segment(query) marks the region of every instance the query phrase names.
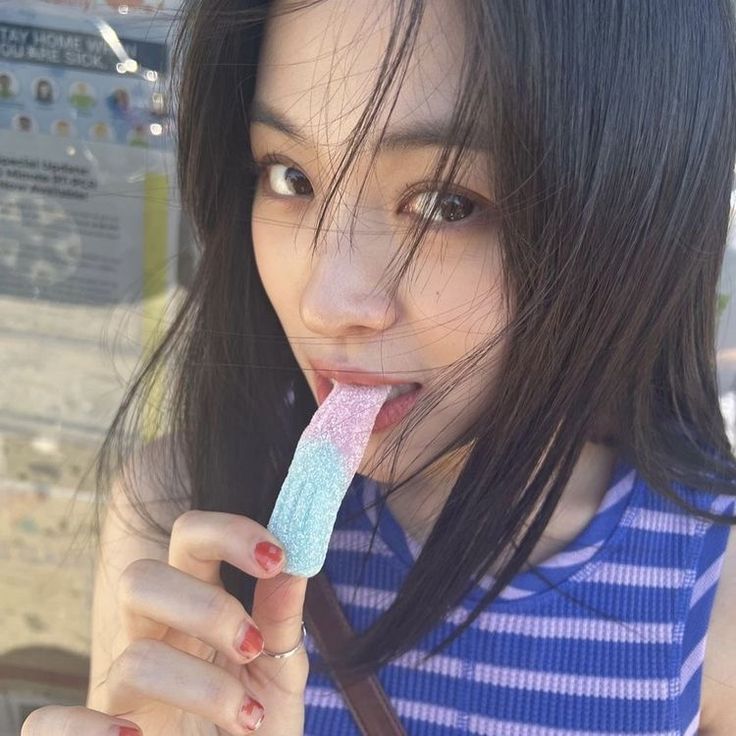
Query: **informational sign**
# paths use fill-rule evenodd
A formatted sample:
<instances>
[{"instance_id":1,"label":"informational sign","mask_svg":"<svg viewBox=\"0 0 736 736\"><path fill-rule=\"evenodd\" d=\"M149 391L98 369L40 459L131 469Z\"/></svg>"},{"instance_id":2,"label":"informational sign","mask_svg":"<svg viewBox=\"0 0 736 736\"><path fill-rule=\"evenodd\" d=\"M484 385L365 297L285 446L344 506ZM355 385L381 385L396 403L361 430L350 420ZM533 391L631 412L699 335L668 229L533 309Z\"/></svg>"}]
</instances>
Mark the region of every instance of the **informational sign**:
<instances>
[{"instance_id":1,"label":"informational sign","mask_svg":"<svg viewBox=\"0 0 736 736\"><path fill-rule=\"evenodd\" d=\"M147 266L157 262L163 270L175 257L178 228L171 127L165 92L169 64L166 40L171 25L108 7L104 13L45 2L0 2L0 293L4 295L71 303L98 304L134 301L172 283Z\"/></svg>"},{"instance_id":2,"label":"informational sign","mask_svg":"<svg viewBox=\"0 0 736 736\"><path fill-rule=\"evenodd\" d=\"M130 373L154 343L166 304L176 292L180 218L170 114L166 102L170 62L167 41L172 32L173 12L143 9L153 3L35 2L31 0L1 0L0 5L0 376L0 480L4 447L12 439L34 437L64 449L59 456L67 456L70 441L97 444L112 419ZM12 477L24 483L33 476L24 469Z\"/></svg>"},{"instance_id":3,"label":"informational sign","mask_svg":"<svg viewBox=\"0 0 736 736\"><path fill-rule=\"evenodd\" d=\"M90 143L61 146L51 136L32 136L12 131L0 131L0 294L70 303L105 304L140 300L145 294L145 262L152 256L165 270L170 248L170 219L176 219L169 201L170 176L165 168L153 169L150 153L135 148L121 155L120 146ZM163 239L146 239L152 218L162 221L154 237ZM159 276L156 282L160 287L166 285Z\"/></svg>"},{"instance_id":4,"label":"informational sign","mask_svg":"<svg viewBox=\"0 0 736 736\"><path fill-rule=\"evenodd\" d=\"M144 38L134 39L119 35L107 20L67 9L62 14L53 6L37 5L35 11L4 4L0 6L0 128L32 133L43 133L59 138L115 143L137 147L167 148L165 134L169 120L159 82L167 72L167 53L165 44Z\"/></svg>"}]
</instances>

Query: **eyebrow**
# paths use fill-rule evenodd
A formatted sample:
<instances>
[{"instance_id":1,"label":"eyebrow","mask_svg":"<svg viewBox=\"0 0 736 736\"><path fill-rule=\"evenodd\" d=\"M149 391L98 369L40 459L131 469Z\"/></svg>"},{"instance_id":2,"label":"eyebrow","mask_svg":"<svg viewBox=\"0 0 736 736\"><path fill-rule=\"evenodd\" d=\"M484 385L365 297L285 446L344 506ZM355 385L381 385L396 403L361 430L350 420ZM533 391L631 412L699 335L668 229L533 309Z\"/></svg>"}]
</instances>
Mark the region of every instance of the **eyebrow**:
<instances>
[{"instance_id":1,"label":"eyebrow","mask_svg":"<svg viewBox=\"0 0 736 736\"><path fill-rule=\"evenodd\" d=\"M457 147L464 145L466 149L483 151L485 148L476 136L464 142L460 139L457 131L452 131L448 121L420 121L385 133L382 139L374 149L373 154L380 150L401 150L425 147ZM255 99L249 110L249 122L266 125L305 145L312 145L310 137L284 114Z\"/></svg>"}]
</instances>

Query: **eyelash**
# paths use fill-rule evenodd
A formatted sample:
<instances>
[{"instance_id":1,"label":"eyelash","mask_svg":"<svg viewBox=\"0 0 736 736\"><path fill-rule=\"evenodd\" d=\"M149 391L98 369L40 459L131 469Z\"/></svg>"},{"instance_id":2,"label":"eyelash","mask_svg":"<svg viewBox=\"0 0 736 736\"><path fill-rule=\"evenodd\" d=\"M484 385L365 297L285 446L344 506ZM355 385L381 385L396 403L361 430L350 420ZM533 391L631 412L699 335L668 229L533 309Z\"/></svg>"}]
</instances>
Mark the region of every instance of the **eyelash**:
<instances>
[{"instance_id":1,"label":"eyelash","mask_svg":"<svg viewBox=\"0 0 736 736\"><path fill-rule=\"evenodd\" d=\"M476 224L483 217L484 211L489 209L489 205L484 201L460 188L446 190L444 197L455 195L460 196L471 202L473 209L469 216L458 221L437 221L430 218L430 227L439 228L451 226L457 228ZM263 179L272 165L280 165L298 170L308 179L301 169L273 152L268 152L260 160L253 162L253 175L257 177L259 182ZM415 196L425 193L432 193L440 190L431 188L431 182L409 188L404 194L402 201L402 207ZM286 196L277 194L266 195L276 200L293 199L300 200L303 195ZM436 216L440 211L436 208L433 214ZM422 215L414 215L418 218Z\"/></svg>"}]
</instances>

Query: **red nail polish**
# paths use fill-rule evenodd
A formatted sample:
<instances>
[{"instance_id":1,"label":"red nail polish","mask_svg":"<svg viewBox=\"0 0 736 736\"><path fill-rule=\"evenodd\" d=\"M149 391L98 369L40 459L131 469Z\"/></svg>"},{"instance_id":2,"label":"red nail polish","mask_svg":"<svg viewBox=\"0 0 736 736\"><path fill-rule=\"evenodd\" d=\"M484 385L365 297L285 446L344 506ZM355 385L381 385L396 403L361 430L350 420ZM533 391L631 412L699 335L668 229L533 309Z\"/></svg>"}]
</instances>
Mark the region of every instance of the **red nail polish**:
<instances>
[{"instance_id":1,"label":"red nail polish","mask_svg":"<svg viewBox=\"0 0 736 736\"><path fill-rule=\"evenodd\" d=\"M120 726L118 730L118 736L141 736L141 732L138 729L124 726Z\"/></svg>"},{"instance_id":2,"label":"red nail polish","mask_svg":"<svg viewBox=\"0 0 736 736\"><path fill-rule=\"evenodd\" d=\"M258 728L262 723L264 712L263 706L257 701L249 698L241 708L240 717L240 722L247 728L254 730Z\"/></svg>"},{"instance_id":3,"label":"red nail polish","mask_svg":"<svg viewBox=\"0 0 736 736\"><path fill-rule=\"evenodd\" d=\"M283 558L283 551L275 545L269 542L260 542L255 547L255 557L259 564L263 567L265 571L269 572L276 568L281 562Z\"/></svg>"},{"instance_id":4,"label":"red nail polish","mask_svg":"<svg viewBox=\"0 0 736 736\"><path fill-rule=\"evenodd\" d=\"M255 627L248 625L243 638L239 646L239 651L247 656L254 656L259 654L262 652L264 645L264 640L260 632Z\"/></svg>"}]
</instances>

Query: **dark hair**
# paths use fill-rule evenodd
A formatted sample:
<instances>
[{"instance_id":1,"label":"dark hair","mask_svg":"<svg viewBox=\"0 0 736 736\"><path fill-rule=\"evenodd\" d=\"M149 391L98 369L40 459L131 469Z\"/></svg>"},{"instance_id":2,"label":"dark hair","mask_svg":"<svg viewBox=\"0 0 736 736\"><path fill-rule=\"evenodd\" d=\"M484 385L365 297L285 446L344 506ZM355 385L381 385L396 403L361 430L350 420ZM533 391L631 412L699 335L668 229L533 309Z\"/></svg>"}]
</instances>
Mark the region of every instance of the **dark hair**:
<instances>
[{"instance_id":1,"label":"dark hair","mask_svg":"<svg viewBox=\"0 0 736 736\"><path fill-rule=\"evenodd\" d=\"M608 442L656 490L693 514L720 521L681 500L674 485L733 495L736 473L718 402L715 354L717 284L725 247L736 145L736 25L730 0L580 3L569 0L457 0L466 28L464 85L458 92L456 128L461 138L480 133L487 149L507 291L514 300L504 364L480 419L438 457L467 444L472 448L430 535L391 607L350 648L341 664L354 672L378 667L413 647L494 563L505 560L488 595L432 654L456 638L520 570L547 524L586 441ZM259 278L252 253L250 214L255 177L248 141L248 117L269 1L185 0L177 41L178 172L184 205L201 244L201 258L188 291L159 347L132 383L102 449L98 474L100 492L108 485L111 469L122 464L142 426L170 435L171 460L191 488L181 507L241 513L266 525L300 434L317 407ZM320 220L379 110L389 106L414 42L426 0L396 0L396 19L377 87L323 208ZM225 588L251 609L254 580L223 562ZM424 233L418 230L393 276L403 277ZM477 371L478 354L458 366L453 381ZM448 151L440 164L447 182L457 162ZM441 396L425 399L425 414Z\"/></svg>"}]
</instances>

